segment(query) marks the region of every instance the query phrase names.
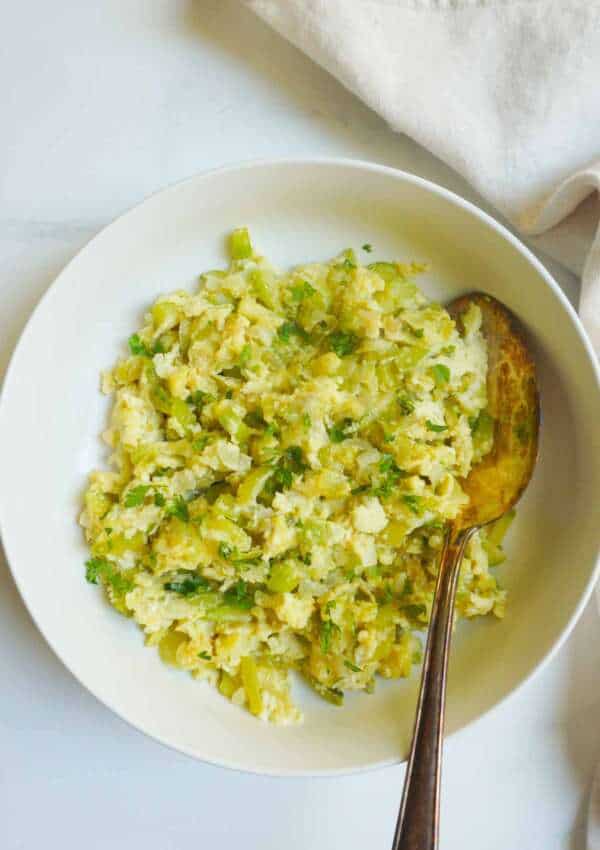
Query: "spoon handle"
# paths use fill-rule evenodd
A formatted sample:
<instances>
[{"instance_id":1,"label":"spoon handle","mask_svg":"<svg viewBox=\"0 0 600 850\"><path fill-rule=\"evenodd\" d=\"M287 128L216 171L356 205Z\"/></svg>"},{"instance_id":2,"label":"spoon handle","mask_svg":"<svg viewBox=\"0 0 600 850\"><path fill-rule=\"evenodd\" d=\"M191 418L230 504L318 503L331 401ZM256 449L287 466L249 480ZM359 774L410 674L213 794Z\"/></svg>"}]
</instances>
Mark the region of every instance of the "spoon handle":
<instances>
[{"instance_id":1,"label":"spoon handle","mask_svg":"<svg viewBox=\"0 0 600 850\"><path fill-rule=\"evenodd\" d=\"M441 557L424 659L420 694L410 755L405 780L401 805L392 850L435 850L438 846L440 777L445 704L446 682L455 597L461 561L469 538L476 529L467 529L456 534L452 531L447 535Z\"/></svg>"}]
</instances>

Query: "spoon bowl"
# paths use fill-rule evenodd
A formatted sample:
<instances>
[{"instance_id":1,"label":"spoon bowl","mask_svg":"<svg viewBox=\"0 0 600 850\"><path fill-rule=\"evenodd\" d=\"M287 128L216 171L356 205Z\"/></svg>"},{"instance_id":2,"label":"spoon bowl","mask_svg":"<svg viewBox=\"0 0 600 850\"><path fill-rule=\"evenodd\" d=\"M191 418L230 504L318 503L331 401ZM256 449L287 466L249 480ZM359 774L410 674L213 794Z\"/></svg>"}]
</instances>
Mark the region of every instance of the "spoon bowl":
<instances>
[{"instance_id":1,"label":"spoon bowl","mask_svg":"<svg viewBox=\"0 0 600 850\"><path fill-rule=\"evenodd\" d=\"M475 526L479 527L498 519L514 506L523 493L532 475L538 453L540 410L535 364L518 321L498 300L482 293L473 293L454 300L447 308L461 330L463 316L473 304L481 310L482 322L481 329L487 345L488 361L487 386L487 412L493 421L493 448L472 470L462 485L469 498L469 503L456 522L456 526L464 529Z\"/></svg>"}]
</instances>

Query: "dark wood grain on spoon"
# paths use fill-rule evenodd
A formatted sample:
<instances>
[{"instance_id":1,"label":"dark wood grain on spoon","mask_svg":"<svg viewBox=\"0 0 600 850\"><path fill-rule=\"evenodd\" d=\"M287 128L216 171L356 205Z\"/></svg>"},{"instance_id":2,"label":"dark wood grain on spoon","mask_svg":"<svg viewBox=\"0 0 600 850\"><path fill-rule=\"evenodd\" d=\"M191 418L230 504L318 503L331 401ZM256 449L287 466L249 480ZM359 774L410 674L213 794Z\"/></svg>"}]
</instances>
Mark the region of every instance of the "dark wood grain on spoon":
<instances>
[{"instance_id":1,"label":"dark wood grain on spoon","mask_svg":"<svg viewBox=\"0 0 600 850\"><path fill-rule=\"evenodd\" d=\"M461 483L470 500L467 506L448 531L441 556L424 659L420 694L411 749L398 821L391 850L437 850L439 834L439 804L447 670L457 584L463 554L470 539L481 527L500 518L515 505L529 483L537 459L540 418L540 408L535 365L521 326L511 312L496 299L482 293L475 293L456 299L447 308L461 330L463 316L473 303L480 308L482 316L482 332L487 344L488 358L487 389L488 403L487 410L494 420L494 447Z\"/></svg>"}]
</instances>

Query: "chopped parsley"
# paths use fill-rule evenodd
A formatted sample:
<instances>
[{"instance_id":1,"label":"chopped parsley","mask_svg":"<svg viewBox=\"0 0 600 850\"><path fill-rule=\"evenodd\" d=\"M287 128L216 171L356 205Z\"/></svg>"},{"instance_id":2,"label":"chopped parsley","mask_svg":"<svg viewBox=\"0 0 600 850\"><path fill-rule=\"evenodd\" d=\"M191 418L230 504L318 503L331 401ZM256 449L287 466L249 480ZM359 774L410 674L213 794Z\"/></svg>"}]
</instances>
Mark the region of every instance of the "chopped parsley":
<instances>
[{"instance_id":1,"label":"chopped parsley","mask_svg":"<svg viewBox=\"0 0 600 850\"><path fill-rule=\"evenodd\" d=\"M390 454L384 454L381 459L379 463L379 468L381 472L387 472L396 466L393 456Z\"/></svg>"},{"instance_id":2,"label":"chopped parsley","mask_svg":"<svg viewBox=\"0 0 600 850\"><path fill-rule=\"evenodd\" d=\"M184 522L189 522L189 510L185 499L181 496L177 496L167 507L166 512L167 516L173 516Z\"/></svg>"},{"instance_id":3,"label":"chopped parsley","mask_svg":"<svg viewBox=\"0 0 600 850\"><path fill-rule=\"evenodd\" d=\"M100 579L104 585L110 587L115 594L122 595L132 590L134 586L133 580L125 575L116 567L104 558L91 558L86 563L86 580L90 583L97 584Z\"/></svg>"},{"instance_id":4,"label":"chopped parsley","mask_svg":"<svg viewBox=\"0 0 600 850\"><path fill-rule=\"evenodd\" d=\"M441 425L434 423L428 419L425 424L428 430L432 432L439 433L448 430L447 425Z\"/></svg>"},{"instance_id":5,"label":"chopped parsley","mask_svg":"<svg viewBox=\"0 0 600 850\"><path fill-rule=\"evenodd\" d=\"M373 250L373 248L371 244L369 243L364 243L362 246L362 250L363 250L368 253L371 253Z\"/></svg>"},{"instance_id":6,"label":"chopped parsley","mask_svg":"<svg viewBox=\"0 0 600 850\"><path fill-rule=\"evenodd\" d=\"M359 343L359 338L352 332L335 331L329 335L329 343L330 349L334 351L340 358L348 355L354 352Z\"/></svg>"},{"instance_id":7,"label":"chopped parsley","mask_svg":"<svg viewBox=\"0 0 600 850\"><path fill-rule=\"evenodd\" d=\"M397 397L398 404L403 415L409 415L413 413L415 409L415 404L413 399L407 394L404 394Z\"/></svg>"},{"instance_id":8,"label":"chopped parsley","mask_svg":"<svg viewBox=\"0 0 600 850\"><path fill-rule=\"evenodd\" d=\"M154 354L163 353L163 346L159 339L150 349L143 341L137 333L130 336L128 340L129 349L132 355L143 356L143 357L152 358Z\"/></svg>"},{"instance_id":9,"label":"chopped parsley","mask_svg":"<svg viewBox=\"0 0 600 850\"><path fill-rule=\"evenodd\" d=\"M305 330L296 321L285 321L278 327L277 332L278 338L285 343L289 343L293 334L299 338L304 342L309 341L309 336Z\"/></svg>"},{"instance_id":10,"label":"chopped parsley","mask_svg":"<svg viewBox=\"0 0 600 850\"><path fill-rule=\"evenodd\" d=\"M198 652L198 657L203 660L207 661L211 661L211 657L208 653L207 651L203 651L199 653Z\"/></svg>"},{"instance_id":11,"label":"chopped parsley","mask_svg":"<svg viewBox=\"0 0 600 850\"><path fill-rule=\"evenodd\" d=\"M291 294L294 301L301 301L315 294L317 290L307 281L303 280L291 288Z\"/></svg>"},{"instance_id":12,"label":"chopped parsley","mask_svg":"<svg viewBox=\"0 0 600 850\"><path fill-rule=\"evenodd\" d=\"M165 497L164 497L162 493L158 492L157 491L154 495L154 502L155 506L160 507L164 507L166 503Z\"/></svg>"},{"instance_id":13,"label":"chopped parsley","mask_svg":"<svg viewBox=\"0 0 600 850\"><path fill-rule=\"evenodd\" d=\"M378 484L373 489L373 494L383 498L389 497L399 481L407 476L406 472L398 467L392 455L387 453L382 455L379 465L379 470L382 475L382 477Z\"/></svg>"},{"instance_id":14,"label":"chopped parsley","mask_svg":"<svg viewBox=\"0 0 600 850\"><path fill-rule=\"evenodd\" d=\"M129 508L143 505L146 494L150 488L150 485L139 485L129 490L125 496L124 503L125 507Z\"/></svg>"},{"instance_id":15,"label":"chopped parsley","mask_svg":"<svg viewBox=\"0 0 600 850\"><path fill-rule=\"evenodd\" d=\"M344 659L344 665L350 670L355 673L359 673L363 672L362 669L348 660Z\"/></svg>"},{"instance_id":16,"label":"chopped parsley","mask_svg":"<svg viewBox=\"0 0 600 850\"><path fill-rule=\"evenodd\" d=\"M233 607L243 610L248 610L254 606L254 593L248 588L248 584L244 580L240 579L225 592L224 597L226 603Z\"/></svg>"},{"instance_id":17,"label":"chopped parsley","mask_svg":"<svg viewBox=\"0 0 600 850\"><path fill-rule=\"evenodd\" d=\"M402 500L413 514L419 515L422 511L422 499L420 496L413 494L402 494Z\"/></svg>"},{"instance_id":18,"label":"chopped parsley","mask_svg":"<svg viewBox=\"0 0 600 850\"><path fill-rule=\"evenodd\" d=\"M163 584L164 589L168 591L177 593L184 596L190 596L202 591L206 591L210 589L210 583L203 577L194 573L190 573L189 575L181 579L170 581Z\"/></svg>"},{"instance_id":19,"label":"chopped parsley","mask_svg":"<svg viewBox=\"0 0 600 850\"><path fill-rule=\"evenodd\" d=\"M353 435L351 429L354 423L352 419L346 417L327 431L331 441L335 443L339 443L347 439Z\"/></svg>"},{"instance_id":20,"label":"chopped parsley","mask_svg":"<svg viewBox=\"0 0 600 850\"><path fill-rule=\"evenodd\" d=\"M132 355L151 357L151 353L144 342L141 339L138 334L134 334L129 337L128 344L130 351Z\"/></svg>"},{"instance_id":21,"label":"chopped parsley","mask_svg":"<svg viewBox=\"0 0 600 850\"><path fill-rule=\"evenodd\" d=\"M273 494L279 490L288 489L292 484L294 477L302 473L307 467L304 461L302 450L299 446L289 446L280 457L275 466L273 474L267 483L266 491Z\"/></svg>"},{"instance_id":22,"label":"chopped parsley","mask_svg":"<svg viewBox=\"0 0 600 850\"><path fill-rule=\"evenodd\" d=\"M320 644L321 650L324 654L328 653L330 649L332 636L334 632L339 632L340 630L338 626L332 621L329 619L321 623L320 634Z\"/></svg>"},{"instance_id":23,"label":"chopped parsley","mask_svg":"<svg viewBox=\"0 0 600 850\"><path fill-rule=\"evenodd\" d=\"M196 390L186 397L186 402L195 407L200 408L209 403L210 402L215 401L215 397L208 393L201 390Z\"/></svg>"},{"instance_id":24,"label":"chopped parsley","mask_svg":"<svg viewBox=\"0 0 600 850\"><path fill-rule=\"evenodd\" d=\"M207 445L209 441L208 435L203 435L198 438L192 442L192 447L195 452L202 452Z\"/></svg>"},{"instance_id":25,"label":"chopped parsley","mask_svg":"<svg viewBox=\"0 0 600 850\"><path fill-rule=\"evenodd\" d=\"M225 560L229 560L234 553L236 548L223 541L219 543L218 551L219 556Z\"/></svg>"},{"instance_id":26,"label":"chopped parsley","mask_svg":"<svg viewBox=\"0 0 600 850\"><path fill-rule=\"evenodd\" d=\"M99 576L101 575L105 568L111 566L108 562L103 559L97 558L92 558L86 562L86 580L90 583L97 584Z\"/></svg>"}]
</instances>

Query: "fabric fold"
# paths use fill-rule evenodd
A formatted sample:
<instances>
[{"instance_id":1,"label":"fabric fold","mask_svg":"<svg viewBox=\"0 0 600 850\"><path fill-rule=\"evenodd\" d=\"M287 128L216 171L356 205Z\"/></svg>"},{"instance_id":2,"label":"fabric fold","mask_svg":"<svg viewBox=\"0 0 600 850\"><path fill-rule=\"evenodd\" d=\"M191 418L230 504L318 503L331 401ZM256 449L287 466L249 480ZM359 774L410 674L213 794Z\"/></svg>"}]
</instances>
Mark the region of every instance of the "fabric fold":
<instances>
[{"instance_id":1,"label":"fabric fold","mask_svg":"<svg viewBox=\"0 0 600 850\"><path fill-rule=\"evenodd\" d=\"M397 131L409 136L460 173L524 235L536 236L535 244L582 277L581 315L596 348L600 351L600 238L597 234L599 204L586 198L600 190L600 0L416 0L246 0L248 6L379 114Z\"/></svg>"}]
</instances>

